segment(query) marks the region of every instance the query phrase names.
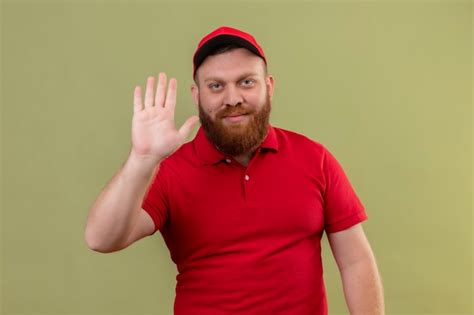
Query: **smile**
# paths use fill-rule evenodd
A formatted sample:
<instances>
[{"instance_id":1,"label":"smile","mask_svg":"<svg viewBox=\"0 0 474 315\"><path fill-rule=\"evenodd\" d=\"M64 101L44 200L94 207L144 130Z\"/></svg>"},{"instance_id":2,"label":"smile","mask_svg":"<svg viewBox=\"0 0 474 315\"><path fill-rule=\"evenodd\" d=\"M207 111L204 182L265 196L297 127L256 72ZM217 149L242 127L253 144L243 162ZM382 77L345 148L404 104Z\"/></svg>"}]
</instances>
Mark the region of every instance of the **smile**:
<instances>
[{"instance_id":1,"label":"smile","mask_svg":"<svg viewBox=\"0 0 474 315\"><path fill-rule=\"evenodd\" d=\"M238 122L244 120L249 115L245 114L239 114L237 115L232 115L224 117L224 120L230 122Z\"/></svg>"}]
</instances>

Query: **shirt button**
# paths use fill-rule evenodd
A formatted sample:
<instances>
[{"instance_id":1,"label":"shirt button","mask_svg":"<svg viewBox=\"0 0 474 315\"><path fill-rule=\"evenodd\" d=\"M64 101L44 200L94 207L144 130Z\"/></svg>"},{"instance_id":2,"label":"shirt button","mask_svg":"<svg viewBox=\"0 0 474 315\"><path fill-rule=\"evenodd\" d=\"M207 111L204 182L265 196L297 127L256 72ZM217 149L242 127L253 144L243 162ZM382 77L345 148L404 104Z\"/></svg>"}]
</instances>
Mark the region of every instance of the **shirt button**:
<instances>
[{"instance_id":1,"label":"shirt button","mask_svg":"<svg viewBox=\"0 0 474 315\"><path fill-rule=\"evenodd\" d=\"M248 180L250 179L249 175L245 175L245 180L249 181Z\"/></svg>"},{"instance_id":2,"label":"shirt button","mask_svg":"<svg viewBox=\"0 0 474 315\"><path fill-rule=\"evenodd\" d=\"M228 163L231 163L231 160L229 159L224 160Z\"/></svg>"}]
</instances>

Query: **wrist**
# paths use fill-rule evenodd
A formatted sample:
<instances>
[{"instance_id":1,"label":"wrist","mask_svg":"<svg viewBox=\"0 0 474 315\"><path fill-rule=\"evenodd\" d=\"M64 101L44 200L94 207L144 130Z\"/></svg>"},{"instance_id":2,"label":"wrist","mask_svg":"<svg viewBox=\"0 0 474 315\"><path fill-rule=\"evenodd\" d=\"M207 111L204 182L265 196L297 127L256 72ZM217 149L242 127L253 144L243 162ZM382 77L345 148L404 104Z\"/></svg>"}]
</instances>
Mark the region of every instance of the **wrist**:
<instances>
[{"instance_id":1,"label":"wrist","mask_svg":"<svg viewBox=\"0 0 474 315\"><path fill-rule=\"evenodd\" d=\"M132 168L136 170L147 172L153 171L161 162L163 159L159 157L155 156L145 155L141 155L137 153L132 149L129 154L128 161Z\"/></svg>"}]
</instances>

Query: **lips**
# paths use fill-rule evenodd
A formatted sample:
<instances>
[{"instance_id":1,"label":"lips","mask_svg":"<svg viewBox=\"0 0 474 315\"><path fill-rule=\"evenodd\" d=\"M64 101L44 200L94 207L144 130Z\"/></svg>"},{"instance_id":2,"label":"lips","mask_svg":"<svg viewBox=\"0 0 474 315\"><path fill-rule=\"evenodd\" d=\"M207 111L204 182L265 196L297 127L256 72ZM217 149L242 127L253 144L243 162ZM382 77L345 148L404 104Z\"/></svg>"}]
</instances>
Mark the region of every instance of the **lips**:
<instances>
[{"instance_id":1,"label":"lips","mask_svg":"<svg viewBox=\"0 0 474 315\"><path fill-rule=\"evenodd\" d=\"M238 114L240 115L232 115L226 116L223 118L233 118L237 117L244 116L243 114Z\"/></svg>"},{"instance_id":2,"label":"lips","mask_svg":"<svg viewBox=\"0 0 474 315\"><path fill-rule=\"evenodd\" d=\"M238 114L234 113L223 117L223 120L228 123L235 123L240 122L244 120L245 120L248 115L249 114L242 114L244 113Z\"/></svg>"},{"instance_id":3,"label":"lips","mask_svg":"<svg viewBox=\"0 0 474 315\"><path fill-rule=\"evenodd\" d=\"M234 114L225 115L224 118L229 117L236 117L248 114L246 113L232 113Z\"/></svg>"}]
</instances>

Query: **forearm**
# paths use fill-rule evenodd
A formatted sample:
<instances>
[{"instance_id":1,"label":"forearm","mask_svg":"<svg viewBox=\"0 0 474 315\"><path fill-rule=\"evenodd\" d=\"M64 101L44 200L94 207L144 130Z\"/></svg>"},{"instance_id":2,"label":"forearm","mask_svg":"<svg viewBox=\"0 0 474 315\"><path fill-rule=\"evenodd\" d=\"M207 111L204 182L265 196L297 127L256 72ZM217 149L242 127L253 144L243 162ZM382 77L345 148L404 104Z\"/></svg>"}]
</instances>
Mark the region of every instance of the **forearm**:
<instances>
[{"instance_id":1,"label":"forearm","mask_svg":"<svg viewBox=\"0 0 474 315\"><path fill-rule=\"evenodd\" d=\"M384 315L384 307L383 288L381 280L374 257L367 257L367 258L345 268L341 272L345 297L349 310L351 315Z\"/></svg>"},{"instance_id":2,"label":"forearm","mask_svg":"<svg viewBox=\"0 0 474 315\"><path fill-rule=\"evenodd\" d=\"M127 160L121 168L114 176L100 194L90 208L86 226L85 237L87 243L90 248L98 250L106 250L119 246L126 238L138 216L141 209L141 203L154 174L158 168L159 163L154 162L141 159L131 153Z\"/></svg>"}]
</instances>

